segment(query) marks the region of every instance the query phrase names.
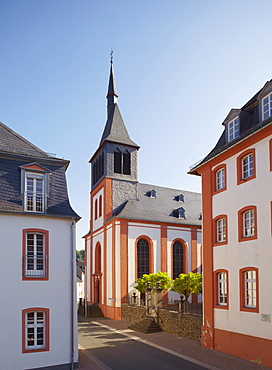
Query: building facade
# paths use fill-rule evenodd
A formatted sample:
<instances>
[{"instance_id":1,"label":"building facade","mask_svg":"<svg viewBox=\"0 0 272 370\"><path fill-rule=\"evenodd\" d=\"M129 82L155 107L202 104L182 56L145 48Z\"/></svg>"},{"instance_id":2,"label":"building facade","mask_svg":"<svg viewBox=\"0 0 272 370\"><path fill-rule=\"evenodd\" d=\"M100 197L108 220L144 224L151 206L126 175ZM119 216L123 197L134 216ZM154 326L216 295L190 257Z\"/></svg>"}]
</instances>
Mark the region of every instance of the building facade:
<instances>
[{"instance_id":1,"label":"building facade","mask_svg":"<svg viewBox=\"0 0 272 370\"><path fill-rule=\"evenodd\" d=\"M232 109L223 122L224 131L214 149L197 165L190 170L191 174L202 175L203 243L204 305L204 321L202 331L202 345L271 367L272 367L272 355L270 349L272 345L272 292L271 275L272 253L272 126L272 81L268 81L261 90L240 109Z\"/></svg>"},{"instance_id":2,"label":"building facade","mask_svg":"<svg viewBox=\"0 0 272 370\"><path fill-rule=\"evenodd\" d=\"M71 259L75 252L75 224L80 218L71 208L68 197L65 172L70 162L55 158L41 150L0 122L0 225L1 245L3 256L0 263L2 305L1 310L1 368L13 370L38 369L70 369L72 363L77 363L77 326L75 284L75 262Z\"/></svg>"},{"instance_id":3,"label":"building facade","mask_svg":"<svg viewBox=\"0 0 272 370\"><path fill-rule=\"evenodd\" d=\"M166 272L173 278L177 277L181 272L186 273L190 271L201 272L201 194L146 184L138 183L138 168L137 158L139 147L130 137L126 128L117 103L117 97L112 63L111 65L107 99L107 120L99 146L90 161L91 165L92 179L90 198L90 230L85 236L86 290L86 297L89 305L98 304L105 316L115 319L121 319L121 305L128 302L130 297L134 292L139 297L140 293L135 290L135 280L143 275L159 271ZM170 292L168 299L178 298L176 293Z\"/></svg>"}]
</instances>

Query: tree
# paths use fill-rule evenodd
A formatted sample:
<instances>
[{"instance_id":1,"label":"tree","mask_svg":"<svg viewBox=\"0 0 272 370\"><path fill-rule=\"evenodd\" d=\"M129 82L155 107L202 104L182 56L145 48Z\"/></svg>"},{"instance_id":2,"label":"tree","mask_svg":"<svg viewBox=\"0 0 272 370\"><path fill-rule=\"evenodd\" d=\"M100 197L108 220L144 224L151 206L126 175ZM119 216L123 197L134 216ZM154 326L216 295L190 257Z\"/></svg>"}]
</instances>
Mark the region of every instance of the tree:
<instances>
[{"instance_id":1,"label":"tree","mask_svg":"<svg viewBox=\"0 0 272 370\"><path fill-rule=\"evenodd\" d=\"M79 259L83 259L84 261L84 249L80 250L81 251L77 250L76 251L76 258Z\"/></svg>"},{"instance_id":2,"label":"tree","mask_svg":"<svg viewBox=\"0 0 272 370\"><path fill-rule=\"evenodd\" d=\"M174 280L172 289L171 290L176 292L184 296L186 310L187 310L188 300L189 296L192 294L200 294L202 291L202 274L198 273L194 273L190 272L189 274L181 274Z\"/></svg>"},{"instance_id":3,"label":"tree","mask_svg":"<svg viewBox=\"0 0 272 370\"><path fill-rule=\"evenodd\" d=\"M159 281L161 284L161 288L165 291L169 289L170 289L173 284L172 280L168 275L168 273L164 273L159 271L160 272L149 274L145 274L140 278L136 279L137 284L136 289L142 293L146 291L147 284L149 281L150 285L150 287L154 293L155 291L156 285Z\"/></svg>"}]
</instances>

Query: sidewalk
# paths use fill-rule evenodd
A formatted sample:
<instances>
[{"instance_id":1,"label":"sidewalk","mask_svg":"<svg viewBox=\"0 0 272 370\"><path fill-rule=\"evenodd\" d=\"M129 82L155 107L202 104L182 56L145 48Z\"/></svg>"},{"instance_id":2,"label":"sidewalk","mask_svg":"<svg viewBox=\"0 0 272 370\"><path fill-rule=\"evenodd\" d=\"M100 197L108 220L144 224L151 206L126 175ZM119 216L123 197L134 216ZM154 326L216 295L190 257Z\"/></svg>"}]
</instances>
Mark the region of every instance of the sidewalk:
<instances>
[{"instance_id":1,"label":"sidewalk","mask_svg":"<svg viewBox=\"0 0 272 370\"><path fill-rule=\"evenodd\" d=\"M117 321L106 318L96 318L92 319L81 317L79 319L79 323L87 324L92 322L105 328L105 326L118 333L129 337L156 348L203 366L210 370L214 370L218 369L223 370L263 370L268 368L255 363L244 360L216 351L204 348L199 342L177 336L163 332L151 334L145 334L128 329L128 326L132 323L120 320ZM110 368L104 364L83 347L80 343L80 336L79 338L79 366L78 370L86 370L90 369L99 370L109 370ZM91 329L90 331L90 337L92 334Z\"/></svg>"}]
</instances>

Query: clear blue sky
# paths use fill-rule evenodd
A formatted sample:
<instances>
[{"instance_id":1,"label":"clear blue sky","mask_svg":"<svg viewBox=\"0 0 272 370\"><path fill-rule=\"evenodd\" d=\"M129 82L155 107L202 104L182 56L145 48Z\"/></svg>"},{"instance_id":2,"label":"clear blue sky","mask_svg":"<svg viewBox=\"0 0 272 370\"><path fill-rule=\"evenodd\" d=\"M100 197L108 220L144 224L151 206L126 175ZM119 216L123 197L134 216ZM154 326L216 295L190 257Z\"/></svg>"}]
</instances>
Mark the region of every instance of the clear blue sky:
<instances>
[{"instance_id":1,"label":"clear blue sky","mask_svg":"<svg viewBox=\"0 0 272 370\"><path fill-rule=\"evenodd\" d=\"M115 0L0 0L0 45L1 55L0 120L46 152L56 153L57 157L69 159L71 163L67 172L70 198L73 209L83 217L77 228L77 249L84 247L81 237L89 231L90 158L98 146L106 120L106 96L109 72L110 50L114 48L114 64L119 106L131 138L141 147L139 154L139 182L187 190L200 191L201 186L199 177L187 175L189 167L207 154L216 143L223 129L221 124L231 108L239 108L257 92L272 75L271 21L272 7L271 0Z\"/></svg>"}]
</instances>

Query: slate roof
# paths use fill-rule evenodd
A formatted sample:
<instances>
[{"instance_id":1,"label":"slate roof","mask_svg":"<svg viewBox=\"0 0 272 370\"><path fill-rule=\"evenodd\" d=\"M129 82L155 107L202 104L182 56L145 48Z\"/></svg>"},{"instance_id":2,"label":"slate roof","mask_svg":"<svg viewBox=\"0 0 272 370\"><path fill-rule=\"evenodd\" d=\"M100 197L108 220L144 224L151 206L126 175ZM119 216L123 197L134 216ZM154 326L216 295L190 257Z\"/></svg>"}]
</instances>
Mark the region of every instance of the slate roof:
<instances>
[{"instance_id":1,"label":"slate roof","mask_svg":"<svg viewBox=\"0 0 272 370\"><path fill-rule=\"evenodd\" d=\"M197 168L201 166L222 152L235 145L242 140L249 136L255 132L272 123L272 117L264 121L259 121L260 112L261 106L259 103L259 96L263 90L266 85L272 82L272 79L265 84L263 88L254 95L242 108L238 110L239 120L239 136L235 139L229 142L227 138L227 119L221 124L225 126L225 128L216 145L206 157L190 168L189 174L194 174L198 175Z\"/></svg>"},{"instance_id":2,"label":"slate roof","mask_svg":"<svg viewBox=\"0 0 272 370\"><path fill-rule=\"evenodd\" d=\"M139 190L138 188L139 195L137 200L130 200L126 201L120 211L120 207L113 215L115 217L127 219L170 223L201 226L201 194L193 192L177 189L168 188L147 184L139 184ZM185 219L178 218L176 212L179 208L183 208L185 211ZM155 190L156 194L155 198L150 197L150 191ZM178 201L178 196L182 193L184 201Z\"/></svg>"},{"instance_id":3,"label":"slate roof","mask_svg":"<svg viewBox=\"0 0 272 370\"><path fill-rule=\"evenodd\" d=\"M80 217L75 213L70 204L67 190L66 177L65 172L69 164L69 161L53 158L1 123L0 126L0 212L8 212L25 214L35 214L33 213L23 212L23 197L21 189L21 171L20 167L35 162L50 170L49 181L49 188L48 207L45 213L34 213L39 216L56 216L74 218L79 219Z\"/></svg>"}]
</instances>

